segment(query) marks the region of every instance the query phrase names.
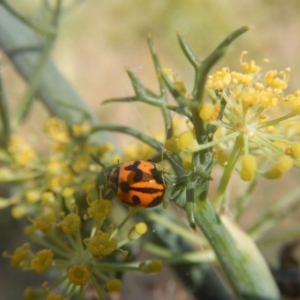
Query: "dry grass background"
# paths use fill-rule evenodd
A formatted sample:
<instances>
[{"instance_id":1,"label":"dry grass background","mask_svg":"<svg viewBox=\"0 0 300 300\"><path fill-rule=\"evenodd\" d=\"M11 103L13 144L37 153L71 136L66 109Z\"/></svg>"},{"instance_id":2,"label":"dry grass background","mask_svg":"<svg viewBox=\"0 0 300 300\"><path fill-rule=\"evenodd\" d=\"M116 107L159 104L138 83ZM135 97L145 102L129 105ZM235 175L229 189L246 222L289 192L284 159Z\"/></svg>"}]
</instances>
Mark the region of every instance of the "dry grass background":
<instances>
[{"instance_id":1,"label":"dry grass background","mask_svg":"<svg viewBox=\"0 0 300 300\"><path fill-rule=\"evenodd\" d=\"M149 86L158 89L146 41L147 34L152 33L163 66L172 68L191 87L193 76L192 70L182 54L176 39L176 29L183 34L199 57L205 57L229 33L243 25L253 25L253 29L238 39L230 48L227 55L219 62L215 68L226 66L232 69L239 69L239 55L243 49L249 52L247 58L254 58L259 64L266 57L270 59L269 68L283 69L291 66L290 92L300 88L300 36L299 1L295 0L284 1L280 0L228 0L112 0L108 1L90 0L81 2L66 13L61 21L59 35L52 57L61 71L76 88L85 101L95 110L103 122L124 124L141 128L141 117L145 120L142 125L146 131L155 132L160 126L160 116L155 109L144 110L145 106L137 104L118 104L101 106L101 101L108 98L131 95L133 91L124 70L125 66L132 68ZM272 204L272 200L284 193L286 187L297 184L297 174L285 179L284 188L276 183L276 190L273 182L261 181L246 218L241 221L246 226L252 223L253 219ZM25 86L4 55L0 53L3 80L7 94L13 110ZM47 115L40 104L36 104L23 128L37 127ZM12 2L18 10L27 15L37 14L38 0L13 0ZM298 221L296 214L284 223L282 228L290 226ZM269 257L273 257L277 247L263 249ZM117 135L117 142L127 143L126 138Z\"/></svg>"}]
</instances>

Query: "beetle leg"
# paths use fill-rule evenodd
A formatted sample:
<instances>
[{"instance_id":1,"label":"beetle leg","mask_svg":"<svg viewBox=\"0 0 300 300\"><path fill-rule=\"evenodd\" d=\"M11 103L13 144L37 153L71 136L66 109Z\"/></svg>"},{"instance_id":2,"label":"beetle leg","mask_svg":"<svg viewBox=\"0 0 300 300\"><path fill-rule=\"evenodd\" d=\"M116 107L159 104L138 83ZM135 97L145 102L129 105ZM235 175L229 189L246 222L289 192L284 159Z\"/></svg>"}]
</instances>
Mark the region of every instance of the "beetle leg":
<instances>
[{"instance_id":1,"label":"beetle leg","mask_svg":"<svg viewBox=\"0 0 300 300\"><path fill-rule=\"evenodd\" d=\"M184 208L185 208L187 215L188 220L191 227L192 228L195 230L196 230L195 213L196 205L195 207L194 196L194 186L191 184L189 184L186 191L186 203Z\"/></svg>"},{"instance_id":2,"label":"beetle leg","mask_svg":"<svg viewBox=\"0 0 300 300\"><path fill-rule=\"evenodd\" d=\"M170 199L171 199L173 191L174 191L174 187L173 183L168 183L166 184L165 182L165 190L163 198L163 208L166 209L168 205Z\"/></svg>"}]
</instances>

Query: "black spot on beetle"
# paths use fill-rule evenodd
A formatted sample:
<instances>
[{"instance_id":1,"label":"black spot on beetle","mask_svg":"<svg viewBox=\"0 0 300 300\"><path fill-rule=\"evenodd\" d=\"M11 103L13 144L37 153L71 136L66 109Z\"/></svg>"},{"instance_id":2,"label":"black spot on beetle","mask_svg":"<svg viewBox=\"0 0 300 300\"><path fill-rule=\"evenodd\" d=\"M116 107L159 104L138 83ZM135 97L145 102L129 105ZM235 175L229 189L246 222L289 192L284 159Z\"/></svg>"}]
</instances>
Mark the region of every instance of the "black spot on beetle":
<instances>
[{"instance_id":1,"label":"black spot on beetle","mask_svg":"<svg viewBox=\"0 0 300 300\"><path fill-rule=\"evenodd\" d=\"M126 182L120 182L118 188L119 186L119 188L121 191L126 193L130 191L131 190L130 183Z\"/></svg>"},{"instance_id":2,"label":"black spot on beetle","mask_svg":"<svg viewBox=\"0 0 300 300\"><path fill-rule=\"evenodd\" d=\"M165 183L164 182L162 176L160 172L159 173L157 169L154 165L154 168L150 170L151 174L156 181L161 184Z\"/></svg>"},{"instance_id":3,"label":"black spot on beetle","mask_svg":"<svg viewBox=\"0 0 300 300\"><path fill-rule=\"evenodd\" d=\"M138 168L138 166L139 166L141 162L139 161L134 161L134 163L125 167L125 170L131 171L135 172L135 174L133 178L133 181L137 182L142 180L143 178L143 171Z\"/></svg>"},{"instance_id":4,"label":"black spot on beetle","mask_svg":"<svg viewBox=\"0 0 300 300\"><path fill-rule=\"evenodd\" d=\"M155 197L147 207L154 207L160 204L163 200L164 199L160 196L156 196L158 197Z\"/></svg>"},{"instance_id":5,"label":"black spot on beetle","mask_svg":"<svg viewBox=\"0 0 300 300\"><path fill-rule=\"evenodd\" d=\"M132 199L132 204L130 205L137 206L141 203L141 202L140 198L138 196L134 195L133 197L132 195L131 201Z\"/></svg>"}]
</instances>

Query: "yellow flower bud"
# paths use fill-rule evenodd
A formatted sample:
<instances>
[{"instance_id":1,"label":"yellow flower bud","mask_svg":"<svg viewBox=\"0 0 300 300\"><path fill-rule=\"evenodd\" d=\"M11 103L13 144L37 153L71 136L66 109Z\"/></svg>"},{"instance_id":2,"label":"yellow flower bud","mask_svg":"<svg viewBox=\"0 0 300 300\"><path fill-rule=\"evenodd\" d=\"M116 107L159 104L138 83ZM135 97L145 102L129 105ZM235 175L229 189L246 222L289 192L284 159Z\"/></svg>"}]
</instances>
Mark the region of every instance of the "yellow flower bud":
<instances>
[{"instance_id":1,"label":"yellow flower bud","mask_svg":"<svg viewBox=\"0 0 300 300\"><path fill-rule=\"evenodd\" d=\"M108 292L116 292L121 290L122 286L122 282L118 279L110 279L107 283L105 287L105 291Z\"/></svg>"},{"instance_id":2,"label":"yellow flower bud","mask_svg":"<svg viewBox=\"0 0 300 300\"><path fill-rule=\"evenodd\" d=\"M63 189L62 193L63 197L67 198L72 197L73 197L74 191L72 188L67 187Z\"/></svg>"},{"instance_id":3,"label":"yellow flower bud","mask_svg":"<svg viewBox=\"0 0 300 300\"><path fill-rule=\"evenodd\" d=\"M144 223L142 222L137 224L132 228L131 229L128 234L128 239L131 240L136 240L140 238L141 236L142 235L146 233L148 229L147 225Z\"/></svg>"},{"instance_id":4,"label":"yellow flower bud","mask_svg":"<svg viewBox=\"0 0 300 300\"><path fill-rule=\"evenodd\" d=\"M35 300L43 298L45 296L46 292L44 288L37 288L27 287L23 293L23 295L24 299L29 300ZM48 298L46 299L48 300Z\"/></svg>"},{"instance_id":5,"label":"yellow flower bud","mask_svg":"<svg viewBox=\"0 0 300 300\"><path fill-rule=\"evenodd\" d=\"M292 156L296 158L300 158L300 142L296 142L292 145L291 150L291 152Z\"/></svg>"},{"instance_id":6,"label":"yellow flower bud","mask_svg":"<svg viewBox=\"0 0 300 300\"><path fill-rule=\"evenodd\" d=\"M58 294L49 294L46 299L47 300L63 300L65 299L62 295Z\"/></svg>"},{"instance_id":7,"label":"yellow flower bud","mask_svg":"<svg viewBox=\"0 0 300 300\"><path fill-rule=\"evenodd\" d=\"M282 173L277 167L273 167L271 168L264 174L266 178L271 179L280 179L282 177Z\"/></svg>"},{"instance_id":8,"label":"yellow flower bud","mask_svg":"<svg viewBox=\"0 0 300 300\"><path fill-rule=\"evenodd\" d=\"M248 155L244 155L242 158L241 165L241 169L240 174L242 179L246 181L250 181L253 180L257 168L255 156L248 154Z\"/></svg>"},{"instance_id":9,"label":"yellow flower bud","mask_svg":"<svg viewBox=\"0 0 300 300\"><path fill-rule=\"evenodd\" d=\"M27 202L30 203L34 203L40 200L40 192L36 189L31 189L26 191L24 196Z\"/></svg>"},{"instance_id":10,"label":"yellow flower bud","mask_svg":"<svg viewBox=\"0 0 300 300\"><path fill-rule=\"evenodd\" d=\"M41 200L43 204L50 203L56 202L55 201L55 196L53 192L43 192L41 195Z\"/></svg>"},{"instance_id":11,"label":"yellow flower bud","mask_svg":"<svg viewBox=\"0 0 300 300\"><path fill-rule=\"evenodd\" d=\"M22 204L18 205L17 205L12 208L11 213L13 217L13 218L18 219L22 218L25 215L29 213L29 209L28 205Z\"/></svg>"},{"instance_id":12,"label":"yellow flower bud","mask_svg":"<svg viewBox=\"0 0 300 300\"><path fill-rule=\"evenodd\" d=\"M178 140L178 145L181 149L185 151L192 152L198 151L198 146L199 146L196 140L195 136L192 131L188 130L179 135Z\"/></svg>"},{"instance_id":13,"label":"yellow flower bud","mask_svg":"<svg viewBox=\"0 0 300 300\"><path fill-rule=\"evenodd\" d=\"M139 266L139 270L144 273L151 273L160 272L163 266L162 262L160 260L154 259L154 260L146 262L141 263Z\"/></svg>"},{"instance_id":14,"label":"yellow flower bud","mask_svg":"<svg viewBox=\"0 0 300 300\"><path fill-rule=\"evenodd\" d=\"M182 164L182 166L186 169L193 170L192 156L190 155L188 156L183 157Z\"/></svg>"},{"instance_id":15,"label":"yellow flower bud","mask_svg":"<svg viewBox=\"0 0 300 300\"><path fill-rule=\"evenodd\" d=\"M216 104L214 105L210 103L208 104L204 104L199 113L199 117L203 120L208 123L213 120L215 120L218 118L221 107L220 104Z\"/></svg>"}]
</instances>

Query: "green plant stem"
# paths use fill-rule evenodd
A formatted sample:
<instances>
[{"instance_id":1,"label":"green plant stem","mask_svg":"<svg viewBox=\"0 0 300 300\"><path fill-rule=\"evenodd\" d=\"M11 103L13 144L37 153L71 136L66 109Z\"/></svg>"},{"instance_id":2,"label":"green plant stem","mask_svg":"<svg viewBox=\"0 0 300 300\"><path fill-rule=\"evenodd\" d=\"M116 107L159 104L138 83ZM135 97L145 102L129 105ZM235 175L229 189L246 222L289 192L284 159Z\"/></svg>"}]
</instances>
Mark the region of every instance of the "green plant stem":
<instances>
[{"instance_id":1,"label":"green plant stem","mask_svg":"<svg viewBox=\"0 0 300 300\"><path fill-rule=\"evenodd\" d=\"M253 192L253 191L257 185L258 181L256 177L255 179L250 182L245 190L243 190L242 195L239 195L236 203L233 208L232 214L234 215L234 218L237 222L245 211L245 209L250 201L251 196Z\"/></svg>"},{"instance_id":2,"label":"green plant stem","mask_svg":"<svg viewBox=\"0 0 300 300\"><path fill-rule=\"evenodd\" d=\"M15 112L12 117L13 123L15 125L19 125L25 117L29 111L33 102L36 91L40 80L41 74L50 54L54 43L56 38L56 31L51 35L47 36L45 44L44 49L33 71L33 74L29 81L28 87L19 104L18 108ZM56 29L59 19L62 0L56 0L56 4L55 8L53 12L53 25Z\"/></svg>"},{"instance_id":3,"label":"green plant stem","mask_svg":"<svg viewBox=\"0 0 300 300\"><path fill-rule=\"evenodd\" d=\"M99 284L95 277L92 274L91 276L91 281L92 285L96 291L97 294L100 300L105 300L107 299L105 295L101 289L100 290Z\"/></svg>"},{"instance_id":4,"label":"green plant stem","mask_svg":"<svg viewBox=\"0 0 300 300\"><path fill-rule=\"evenodd\" d=\"M63 120L69 125L81 122L83 115L87 115L93 126L100 124L100 120L92 110L88 108L84 101L66 79L62 75L54 64L48 59L43 68L36 89L36 97L37 95L51 114ZM42 54L42 52L36 50L41 48L41 44L35 33L26 25L9 12L4 6L0 5L0 46L19 72L27 82L31 79ZM111 142L112 138L106 133L101 132L93 136L93 142ZM68 109L70 105L78 109ZM29 51L29 47L32 50L36 51Z\"/></svg>"},{"instance_id":5,"label":"green plant stem","mask_svg":"<svg viewBox=\"0 0 300 300\"><path fill-rule=\"evenodd\" d=\"M150 243L146 243L142 245L144 250L155 255L163 258L163 262L166 264L191 263L201 263L214 262L216 257L214 253L211 249L206 251L204 250L188 252L177 254L172 251L162 247L160 247L154 244Z\"/></svg>"},{"instance_id":6,"label":"green plant stem","mask_svg":"<svg viewBox=\"0 0 300 300\"><path fill-rule=\"evenodd\" d=\"M139 213L144 215L150 220L166 228L180 236L191 243L203 247L207 247L208 243L206 239L195 235L195 232L190 230L191 229L175 222L174 221L174 220L166 218L163 214L164 213L158 213L152 210L147 211L142 209Z\"/></svg>"},{"instance_id":7,"label":"green plant stem","mask_svg":"<svg viewBox=\"0 0 300 300\"><path fill-rule=\"evenodd\" d=\"M231 283L238 295L247 300L276 300L280 299L279 291L274 281L266 264L264 265L256 263L249 254L245 255L236 247L236 243L222 223L209 201L197 201L198 212L195 216L196 222L209 241L217 256ZM263 272L264 276L263 278L261 277ZM263 261L262 257L260 261Z\"/></svg>"},{"instance_id":8,"label":"green plant stem","mask_svg":"<svg viewBox=\"0 0 300 300\"><path fill-rule=\"evenodd\" d=\"M258 239L257 242L258 245L263 247L264 246L268 246L268 245L284 243L286 241L297 239L299 238L300 234L300 226L298 225L299 226L294 226L294 227L281 232L277 232L275 233L277 234L264 236Z\"/></svg>"},{"instance_id":9,"label":"green plant stem","mask_svg":"<svg viewBox=\"0 0 300 300\"><path fill-rule=\"evenodd\" d=\"M118 226L119 227L116 227L112 233L110 238L111 238L115 237L122 228L126 223L128 220L132 218L132 216L136 214L140 209L140 208L131 207L130 206L129 211L127 215L124 219Z\"/></svg>"},{"instance_id":10,"label":"green plant stem","mask_svg":"<svg viewBox=\"0 0 300 300\"><path fill-rule=\"evenodd\" d=\"M156 151L160 152L162 148L162 146L158 141L139 131L130 127L125 126L111 125L98 125L100 126L96 126L91 130L91 134L100 131L114 131L119 132L130 135L136 138L145 143L156 150Z\"/></svg>"},{"instance_id":11,"label":"green plant stem","mask_svg":"<svg viewBox=\"0 0 300 300\"><path fill-rule=\"evenodd\" d=\"M1 128L0 147L7 148L7 147L11 132L11 126L9 116L8 104L5 96L4 89L2 81L2 77L1 68L0 70L0 121L2 125Z\"/></svg>"},{"instance_id":12,"label":"green plant stem","mask_svg":"<svg viewBox=\"0 0 300 300\"><path fill-rule=\"evenodd\" d=\"M217 211L220 211L222 207L224 204L224 199L227 188L238 159L242 150L243 146L243 138L244 137L240 136L236 138L235 144L232 150L227 164L225 168L221 179L214 197L213 202L214 205Z\"/></svg>"},{"instance_id":13,"label":"green plant stem","mask_svg":"<svg viewBox=\"0 0 300 300\"><path fill-rule=\"evenodd\" d=\"M0 0L0 5L2 5L4 7L11 13L19 20L20 20L25 24L33 29L37 32L41 34L47 35L51 36L55 34L55 29L53 28L47 28L41 27L32 22L14 9L11 5L4 0Z\"/></svg>"}]
</instances>

